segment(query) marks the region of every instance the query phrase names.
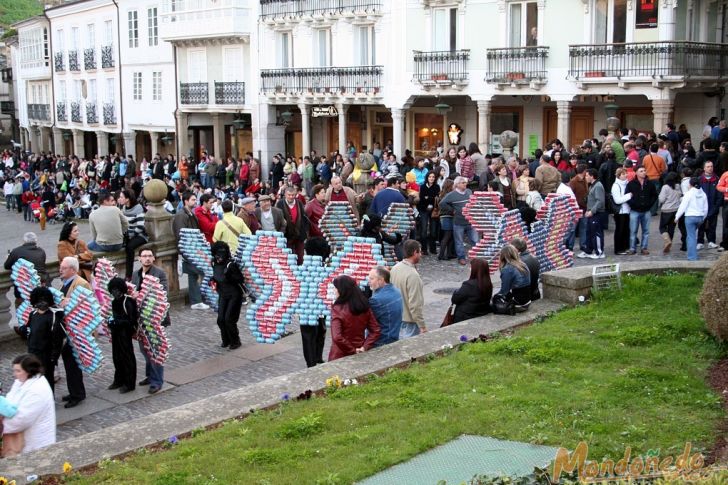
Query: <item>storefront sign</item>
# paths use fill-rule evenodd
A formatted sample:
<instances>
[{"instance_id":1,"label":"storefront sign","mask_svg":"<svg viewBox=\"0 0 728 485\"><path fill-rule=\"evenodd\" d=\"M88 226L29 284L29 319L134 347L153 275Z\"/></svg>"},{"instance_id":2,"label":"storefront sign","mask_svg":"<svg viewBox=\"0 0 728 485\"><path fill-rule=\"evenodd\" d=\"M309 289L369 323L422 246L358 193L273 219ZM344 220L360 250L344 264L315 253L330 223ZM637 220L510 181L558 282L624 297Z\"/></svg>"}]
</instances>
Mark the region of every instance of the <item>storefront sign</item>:
<instances>
[{"instance_id":1,"label":"storefront sign","mask_svg":"<svg viewBox=\"0 0 728 485\"><path fill-rule=\"evenodd\" d=\"M535 152L535 150L539 148L538 139L538 135L534 134L529 134L528 141L529 139L529 154L530 156L534 156Z\"/></svg>"},{"instance_id":2,"label":"storefront sign","mask_svg":"<svg viewBox=\"0 0 728 485\"><path fill-rule=\"evenodd\" d=\"M312 117L334 117L338 116L338 111L335 106L316 106L312 107L311 114Z\"/></svg>"},{"instance_id":3,"label":"storefront sign","mask_svg":"<svg viewBox=\"0 0 728 485\"><path fill-rule=\"evenodd\" d=\"M450 145L460 145L461 138L463 131L461 127L456 123L450 123L448 127L447 134Z\"/></svg>"},{"instance_id":4,"label":"storefront sign","mask_svg":"<svg viewBox=\"0 0 728 485\"><path fill-rule=\"evenodd\" d=\"M658 24L658 0L639 0L636 15L635 29L639 29L656 28Z\"/></svg>"}]
</instances>

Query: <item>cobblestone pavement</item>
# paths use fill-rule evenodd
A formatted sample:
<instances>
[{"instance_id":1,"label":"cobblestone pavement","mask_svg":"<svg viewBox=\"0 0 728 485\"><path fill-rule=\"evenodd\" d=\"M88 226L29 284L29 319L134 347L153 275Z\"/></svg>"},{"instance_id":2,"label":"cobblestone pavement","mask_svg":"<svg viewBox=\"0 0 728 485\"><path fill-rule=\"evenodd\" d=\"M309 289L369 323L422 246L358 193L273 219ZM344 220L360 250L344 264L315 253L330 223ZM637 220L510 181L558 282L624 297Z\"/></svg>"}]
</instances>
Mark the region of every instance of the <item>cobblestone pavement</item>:
<instances>
[{"instance_id":1,"label":"cobblestone pavement","mask_svg":"<svg viewBox=\"0 0 728 485\"><path fill-rule=\"evenodd\" d=\"M303 368L305 364L300 347L300 337L294 324L289 330L294 333L274 345L256 344L248 329L243 312L239 324L243 345L241 349L230 351L219 347L220 340L215 315L212 311L194 311L186 307L176 306L171 310L172 326L168 329L172 349L165 369L167 382L162 392L148 396L146 387L138 387L135 392L123 395L105 389L112 381L113 369L110 344L106 338L100 337L100 343L106 360L96 374L84 376L88 399L72 410L62 409L59 397L67 393L64 379L57 384L58 439L63 440L108 427L115 424L224 392ZM429 328L438 327L447 308L450 295L469 275L469 267L458 265L456 261L438 261L434 256L425 256L419 268L425 285L425 317ZM613 232L607 232L606 237L608 257L598 263L642 260L685 259L685 253L674 251L666 257L661 254L661 241L657 235L657 218L652 219L650 248L653 254L646 256L612 256ZM0 224L6 228L21 224L24 229L3 231L0 235L0 249L10 249L16 246L26 226L38 228L22 221L22 217L0 210ZM23 341L17 340L0 344L0 379L6 392L12 382L10 363L13 357L24 351ZM53 258L60 225L50 226L41 234L41 244L49 252L49 259ZM714 250L704 250L700 252L700 258L715 259L721 254ZM139 379L143 378L143 358L137 351L137 371ZM576 265L592 265L596 261L576 259ZM496 274L493 281L497 288L500 282ZM61 364L56 372L63 377L63 369ZM88 230L86 225L81 225L84 231Z\"/></svg>"}]
</instances>

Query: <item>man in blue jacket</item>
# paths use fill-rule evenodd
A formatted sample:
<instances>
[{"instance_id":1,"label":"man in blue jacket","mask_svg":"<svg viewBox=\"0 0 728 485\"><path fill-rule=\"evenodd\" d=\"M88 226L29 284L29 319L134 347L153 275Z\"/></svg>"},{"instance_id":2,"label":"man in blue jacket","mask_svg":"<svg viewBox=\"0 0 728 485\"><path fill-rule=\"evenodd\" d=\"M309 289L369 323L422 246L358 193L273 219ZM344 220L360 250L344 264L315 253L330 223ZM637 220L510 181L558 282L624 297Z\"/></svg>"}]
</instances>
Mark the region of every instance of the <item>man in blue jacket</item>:
<instances>
[{"instance_id":1,"label":"man in blue jacket","mask_svg":"<svg viewBox=\"0 0 728 485\"><path fill-rule=\"evenodd\" d=\"M377 266L370 271L368 277L369 286L374 294L370 298L370 306L380 327L381 335L373 347L377 347L395 342L399 339L400 332L402 321L402 316L403 302L401 293L399 289L390 283L390 274L389 270L381 266Z\"/></svg>"}]
</instances>

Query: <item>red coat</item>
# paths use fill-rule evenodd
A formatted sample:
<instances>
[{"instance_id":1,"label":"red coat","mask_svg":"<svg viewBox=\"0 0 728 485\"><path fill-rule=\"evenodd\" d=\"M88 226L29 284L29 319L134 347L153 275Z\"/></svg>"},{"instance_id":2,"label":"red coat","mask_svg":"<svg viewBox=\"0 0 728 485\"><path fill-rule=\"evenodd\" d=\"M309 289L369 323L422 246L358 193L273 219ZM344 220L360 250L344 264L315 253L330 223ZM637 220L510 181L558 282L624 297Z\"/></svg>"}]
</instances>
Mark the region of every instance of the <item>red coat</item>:
<instances>
[{"instance_id":1,"label":"red coat","mask_svg":"<svg viewBox=\"0 0 728 485\"><path fill-rule=\"evenodd\" d=\"M328 360L332 361L342 357L355 354L357 348L362 347L366 350L372 348L374 344L380 336L380 328L371 309L359 315L353 315L350 310L348 305L340 305L334 304L331 310L331 328L332 342L329 355ZM365 340L365 330L369 331Z\"/></svg>"},{"instance_id":2,"label":"red coat","mask_svg":"<svg viewBox=\"0 0 728 485\"><path fill-rule=\"evenodd\" d=\"M209 211L204 210L203 206L199 206L195 208L194 213L198 221L199 228L209 243L212 244L213 240L212 239L216 223L218 222L217 216Z\"/></svg>"},{"instance_id":3,"label":"red coat","mask_svg":"<svg viewBox=\"0 0 728 485\"><path fill-rule=\"evenodd\" d=\"M321 203L314 198L305 205L305 212L310 222L309 233L309 237L323 237L323 234L319 226L319 222L324 214L326 205Z\"/></svg>"}]
</instances>

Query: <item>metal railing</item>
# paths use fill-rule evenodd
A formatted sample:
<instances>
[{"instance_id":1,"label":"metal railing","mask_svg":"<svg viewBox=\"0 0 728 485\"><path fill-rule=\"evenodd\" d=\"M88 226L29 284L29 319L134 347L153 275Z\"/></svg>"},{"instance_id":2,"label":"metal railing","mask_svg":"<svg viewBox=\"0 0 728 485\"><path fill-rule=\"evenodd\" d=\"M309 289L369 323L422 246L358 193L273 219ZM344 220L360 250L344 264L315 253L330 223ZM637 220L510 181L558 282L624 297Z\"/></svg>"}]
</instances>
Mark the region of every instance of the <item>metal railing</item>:
<instances>
[{"instance_id":1,"label":"metal railing","mask_svg":"<svg viewBox=\"0 0 728 485\"><path fill-rule=\"evenodd\" d=\"M58 121L67 121L66 104L65 100L64 102L57 102L56 105L56 117Z\"/></svg>"},{"instance_id":2,"label":"metal railing","mask_svg":"<svg viewBox=\"0 0 728 485\"><path fill-rule=\"evenodd\" d=\"M381 91L383 66L360 66L358 67L334 67L273 69L261 70L261 92L266 93L345 93L354 94L358 93L371 94L376 94Z\"/></svg>"},{"instance_id":3,"label":"metal railing","mask_svg":"<svg viewBox=\"0 0 728 485\"><path fill-rule=\"evenodd\" d=\"M194 83L180 83L180 102L183 104L197 104L201 105L208 104L209 100L209 87L207 82L198 82Z\"/></svg>"},{"instance_id":4,"label":"metal railing","mask_svg":"<svg viewBox=\"0 0 728 485\"><path fill-rule=\"evenodd\" d=\"M93 48L88 48L84 50L84 70L96 70L96 50Z\"/></svg>"},{"instance_id":5,"label":"metal railing","mask_svg":"<svg viewBox=\"0 0 728 485\"><path fill-rule=\"evenodd\" d=\"M74 122L80 123L82 122L81 115L81 106L79 102L71 102L70 105L71 117L71 121Z\"/></svg>"},{"instance_id":6,"label":"metal railing","mask_svg":"<svg viewBox=\"0 0 728 485\"><path fill-rule=\"evenodd\" d=\"M115 108L113 103L103 103L103 125L116 125L116 119Z\"/></svg>"},{"instance_id":7,"label":"metal railing","mask_svg":"<svg viewBox=\"0 0 728 485\"><path fill-rule=\"evenodd\" d=\"M644 77L655 78L671 76L685 78L701 77L724 78L728 76L728 46L724 44L677 41L665 41L663 42L649 42L596 45L570 45L569 50L570 65L569 76L580 80L609 77Z\"/></svg>"},{"instance_id":8,"label":"metal railing","mask_svg":"<svg viewBox=\"0 0 728 485\"><path fill-rule=\"evenodd\" d=\"M54 66L55 72L63 72L65 71L65 67L64 54L63 52L58 52L54 54Z\"/></svg>"},{"instance_id":9,"label":"metal railing","mask_svg":"<svg viewBox=\"0 0 728 485\"><path fill-rule=\"evenodd\" d=\"M98 124L98 119L96 107L96 102L86 102L85 106L86 118L86 124Z\"/></svg>"},{"instance_id":10,"label":"metal railing","mask_svg":"<svg viewBox=\"0 0 728 485\"><path fill-rule=\"evenodd\" d=\"M103 69L109 68L113 68L114 66L113 45L106 45L101 47L101 65Z\"/></svg>"},{"instance_id":11,"label":"metal railing","mask_svg":"<svg viewBox=\"0 0 728 485\"><path fill-rule=\"evenodd\" d=\"M414 73L414 80L424 84L431 83L464 82L468 80L468 63L470 56L470 50L456 50L454 51L436 51L430 52L414 51L413 56L415 72Z\"/></svg>"},{"instance_id":12,"label":"metal railing","mask_svg":"<svg viewBox=\"0 0 728 485\"><path fill-rule=\"evenodd\" d=\"M46 104L27 104L28 118L34 120L50 121L50 105Z\"/></svg>"},{"instance_id":13,"label":"metal railing","mask_svg":"<svg viewBox=\"0 0 728 485\"><path fill-rule=\"evenodd\" d=\"M69 70L72 71L79 71L81 70L79 60L78 51L76 50L72 50L68 52L69 66Z\"/></svg>"},{"instance_id":14,"label":"metal railing","mask_svg":"<svg viewBox=\"0 0 728 485\"><path fill-rule=\"evenodd\" d=\"M375 0L260 0L262 19L291 18L306 16L322 15L333 16L351 13L351 14L358 13L368 14L380 12L382 8L382 2Z\"/></svg>"},{"instance_id":15,"label":"metal railing","mask_svg":"<svg viewBox=\"0 0 728 485\"><path fill-rule=\"evenodd\" d=\"M245 82L215 82L215 104L245 104Z\"/></svg>"},{"instance_id":16,"label":"metal railing","mask_svg":"<svg viewBox=\"0 0 728 485\"><path fill-rule=\"evenodd\" d=\"M528 83L532 81L543 81L547 78L546 63L550 47L542 46L535 47L522 47L508 48L486 49L487 71L486 82L499 84Z\"/></svg>"}]
</instances>

